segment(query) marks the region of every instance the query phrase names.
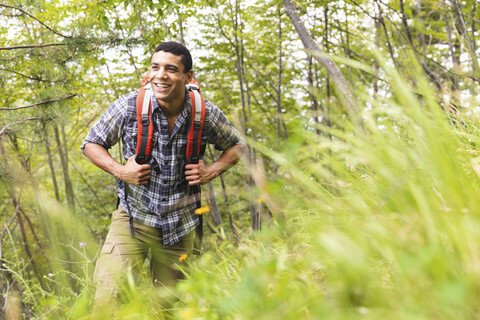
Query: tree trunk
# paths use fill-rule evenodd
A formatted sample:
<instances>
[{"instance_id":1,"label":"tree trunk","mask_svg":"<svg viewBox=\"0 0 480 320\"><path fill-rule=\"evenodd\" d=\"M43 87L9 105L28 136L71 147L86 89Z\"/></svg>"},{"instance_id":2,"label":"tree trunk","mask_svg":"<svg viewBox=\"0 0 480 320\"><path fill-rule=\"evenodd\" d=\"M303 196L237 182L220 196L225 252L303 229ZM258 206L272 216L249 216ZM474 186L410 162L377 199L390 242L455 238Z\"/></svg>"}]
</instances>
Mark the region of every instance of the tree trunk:
<instances>
[{"instance_id":1,"label":"tree trunk","mask_svg":"<svg viewBox=\"0 0 480 320\"><path fill-rule=\"evenodd\" d=\"M329 112L331 103L331 87L330 76L328 72L326 78L326 103L322 107L322 120L326 125L330 127L330 124L328 112ZM328 16L328 6L324 6L324 45L327 55L330 51L329 44L329 39L328 35L329 31ZM332 140L332 137L329 133L328 135ZM348 31L347 36L348 38ZM347 23L348 25L348 20ZM348 41L347 44L348 46Z\"/></svg>"},{"instance_id":2,"label":"tree trunk","mask_svg":"<svg viewBox=\"0 0 480 320\"><path fill-rule=\"evenodd\" d=\"M384 31L385 39L386 44L391 58L393 63L398 70L398 65L396 59L395 59L393 50L389 37L385 22L383 16L383 11L379 2L375 1L377 3L378 13L378 19L383 30Z\"/></svg>"},{"instance_id":3,"label":"tree trunk","mask_svg":"<svg viewBox=\"0 0 480 320\"><path fill-rule=\"evenodd\" d=\"M231 210L230 204L228 198L228 194L226 189L225 178L223 172L220 176L221 183L222 189L222 194L224 198L226 210L228 216L230 228L237 243L240 241L240 237L236 228L234 224L234 222ZM218 153L214 148L214 155L217 160L218 156ZM237 196L237 202L239 202L238 195Z\"/></svg>"},{"instance_id":4,"label":"tree trunk","mask_svg":"<svg viewBox=\"0 0 480 320\"><path fill-rule=\"evenodd\" d=\"M55 138L57 143L59 155L60 155L61 163L63 171L64 183L65 190L68 208L73 212L75 212L75 206L73 190L69 174L68 165L68 150L65 141L65 137L64 128L62 127L63 144L59 135L58 126L54 126Z\"/></svg>"},{"instance_id":5,"label":"tree trunk","mask_svg":"<svg viewBox=\"0 0 480 320\"><path fill-rule=\"evenodd\" d=\"M456 18L457 22L456 24L456 28L459 34L463 40L465 44L465 48L466 48L471 58L472 62L473 73L476 78L480 78L480 67L477 55L475 51L475 47L472 42L469 38L467 31L466 25L461 12L461 4L456 0L451 0Z\"/></svg>"},{"instance_id":6,"label":"tree trunk","mask_svg":"<svg viewBox=\"0 0 480 320\"><path fill-rule=\"evenodd\" d=\"M381 37L381 28L380 21L377 17L377 19L375 19L375 43L377 47L379 46ZM378 79L376 76L373 80L374 94L373 98L376 99L379 90L378 83ZM374 57L374 66L375 74L379 75L379 68L380 70L378 58Z\"/></svg>"},{"instance_id":7,"label":"tree trunk","mask_svg":"<svg viewBox=\"0 0 480 320\"><path fill-rule=\"evenodd\" d=\"M54 168L52 155L48 138L48 134L45 128L44 133L44 137L45 147L47 155L47 160L51 173L54 190L56 201L60 201L58 186L55 172L55 168Z\"/></svg>"},{"instance_id":8,"label":"tree trunk","mask_svg":"<svg viewBox=\"0 0 480 320\"><path fill-rule=\"evenodd\" d=\"M211 182L209 183L208 184L208 196L210 204L211 210L210 210L212 218L213 221L216 227L220 227L223 223L221 215L218 206L213 186Z\"/></svg>"},{"instance_id":9,"label":"tree trunk","mask_svg":"<svg viewBox=\"0 0 480 320\"><path fill-rule=\"evenodd\" d=\"M183 29L183 16L180 10L181 10L179 6L178 9L178 13L177 11L178 19L178 27L179 29L178 42L184 45L185 45L184 34Z\"/></svg>"},{"instance_id":10,"label":"tree trunk","mask_svg":"<svg viewBox=\"0 0 480 320\"><path fill-rule=\"evenodd\" d=\"M357 110L353 95L345 79L340 70L333 60L330 59L319 47L315 42L311 35L306 28L295 9L294 4L292 0L283 0L287 13L302 41L306 49L314 52L315 59L325 68L332 78L340 97L345 106L347 113L354 124L359 128L363 128L359 112L361 110Z\"/></svg>"},{"instance_id":11,"label":"tree trunk","mask_svg":"<svg viewBox=\"0 0 480 320\"><path fill-rule=\"evenodd\" d=\"M472 9L471 18L471 36L473 47L474 52L476 52L477 47L476 43L475 32L476 32L475 25L475 21L476 21L475 17L476 11L477 1L474 1Z\"/></svg>"},{"instance_id":12,"label":"tree trunk","mask_svg":"<svg viewBox=\"0 0 480 320\"><path fill-rule=\"evenodd\" d=\"M30 242L28 239L27 233L21 213L23 210L20 205L20 203L15 194L14 187L12 184L7 186L7 191L13 207L16 220L19 226L23 244L28 261L34 274L38 280L41 286L43 287L43 280L38 270L35 257L34 257L30 248ZM4 147L0 141L0 152L4 162L4 166L8 169L9 165L6 160L7 158L6 151ZM15 146L16 151L18 151L18 146ZM27 168L24 163L24 168Z\"/></svg>"},{"instance_id":13,"label":"tree trunk","mask_svg":"<svg viewBox=\"0 0 480 320\"><path fill-rule=\"evenodd\" d=\"M308 91L309 96L310 100L312 103L311 109L313 118L316 125L316 132L319 136L321 134L319 118L319 103L315 93L316 87L314 82L313 73L313 57L309 54L307 58L308 63L307 76L307 81L309 86Z\"/></svg>"},{"instance_id":14,"label":"tree trunk","mask_svg":"<svg viewBox=\"0 0 480 320\"><path fill-rule=\"evenodd\" d=\"M276 97L277 95L276 104L276 116L277 146L276 150L279 151L280 149L280 140L284 141L283 136L281 128L282 109L281 104L281 94L282 72L282 31L281 16L281 12L279 9L278 18L278 37L279 41L278 50L278 79L276 91Z\"/></svg>"},{"instance_id":15,"label":"tree trunk","mask_svg":"<svg viewBox=\"0 0 480 320\"><path fill-rule=\"evenodd\" d=\"M237 76L239 81L242 106L242 116L241 118L243 135L247 135L246 122L246 106L244 85L243 68L243 59L240 53L241 49L240 47L238 33L239 35L239 5L238 0L236 0L235 3L234 19L233 23L234 35L235 50L236 56L236 62ZM252 151L250 147L248 147L246 152L246 156L250 166L255 166L255 159L252 158ZM254 204L250 204L250 212L252 217L252 221L256 220L253 217L258 215L258 212L256 212ZM253 184L253 180L249 172L248 183L248 187L251 191ZM252 224L252 228L257 231L257 225Z\"/></svg>"}]
</instances>

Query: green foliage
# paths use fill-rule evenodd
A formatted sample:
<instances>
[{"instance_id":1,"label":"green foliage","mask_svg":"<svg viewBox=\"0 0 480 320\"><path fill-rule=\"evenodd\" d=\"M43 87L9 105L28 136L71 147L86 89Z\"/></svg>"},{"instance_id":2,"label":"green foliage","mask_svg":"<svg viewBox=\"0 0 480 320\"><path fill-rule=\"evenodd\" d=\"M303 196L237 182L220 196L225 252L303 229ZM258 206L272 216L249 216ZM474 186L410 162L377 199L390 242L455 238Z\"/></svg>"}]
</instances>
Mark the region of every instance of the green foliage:
<instances>
[{"instance_id":1,"label":"green foliage","mask_svg":"<svg viewBox=\"0 0 480 320\"><path fill-rule=\"evenodd\" d=\"M472 127L455 126L436 102L429 86L418 87L421 101L411 94L411 89L391 70L392 89L399 102L394 98L374 101L366 94L363 103L375 103L371 111L364 115L372 121L367 133L355 135L329 131L333 139L315 135L299 126L295 137L278 153L263 149L266 154L281 165L278 176L272 177L265 191L268 206L286 217L237 249L226 245L192 263L189 279L178 287L185 296L184 319L246 319L371 318L472 318L479 311L472 307L478 297L476 268L479 218L478 214L478 177L471 165L476 156L469 141L477 141L479 137L472 133ZM385 106L394 112L379 125L375 122L379 115L385 116ZM288 186L279 192L277 184Z\"/></svg>"},{"instance_id":2,"label":"green foliage","mask_svg":"<svg viewBox=\"0 0 480 320\"><path fill-rule=\"evenodd\" d=\"M399 1L297 1L298 11L314 39L335 61L351 86L366 129L357 132L347 118L329 75L310 53L305 52L280 0L249 2L213 1L6 1L0 9L0 47L55 44L51 46L0 51L0 153L0 215L3 225L0 241L2 305L25 318L48 319L114 318L119 319L159 319L165 314L157 309L153 300L168 297L172 292L150 288L147 264L138 284L129 280L120 295L121 302L92 316L92 271L116 202L116 181L87 161L78 148L90 126L116 97L134 90L147 70L150 52L164 39L179 39L180 30L193 54L196 74L205 97L218 105L243 132L250 146L248 159L212 183L222 222L215 226L211 213L206 214L206 254L178 264L187 276L172 293L180 298L172 310L177 319L314 319L318 318L427 319L477 318L479 233L478 202L480 163L478 119L475 95L479 80L475 54L479 10L473 1L455 1L464 9L461 20L451 6L453 1L404 2L405 26ZM258 209L262 214L262 230L251 232L251 213ZM236 244L231 230L236 227L242 241ZM122 162L119 145L110 153ZM69 200L68 183L73 189L74 207ZM210 162L218 157L210 150L206 156ZM466 34L459 28L462 18L467 27Z\"/></svg>"}]
</instances>

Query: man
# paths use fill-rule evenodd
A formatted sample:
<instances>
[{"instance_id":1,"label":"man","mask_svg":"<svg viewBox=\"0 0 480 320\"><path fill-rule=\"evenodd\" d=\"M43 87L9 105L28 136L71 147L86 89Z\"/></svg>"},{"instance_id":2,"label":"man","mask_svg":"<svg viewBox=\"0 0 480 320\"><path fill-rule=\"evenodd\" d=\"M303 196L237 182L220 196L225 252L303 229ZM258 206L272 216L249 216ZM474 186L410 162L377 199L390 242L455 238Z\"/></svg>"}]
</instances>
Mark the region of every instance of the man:
<instances>
[{"instance_id":1,"label":"man","mask_svg":"<svg viewBox=\"0 0 480 320\"><path fill-rule=\"evenodd\" d=\"M182 44L167 41L158 46L151 57L151 67L148 75L153 93L152 102L152 120L155 130L152 144L151 159L148 164L137 164L135 159L137 132L136 105L137 91L123 96L113 103L90 130L81 148L86 156L96 165L119 179L118 192L120 205L112 215L112 222L95 269L94 280L97 284L96 302L105 302L117 291L117 275L128 268L137 274L151 249L151 273L154 286L171 286L182 276L173 267L182 255L191 255L193 246L195 230L200 218L194 212L196 208L195 186L207 183L235 164L243 153L244 141L217 106L206 100L206 113L202 134L202 149L205 150L205 143L210 143L223 152L219 159L208 167L201 159L198 164L185 164L188 128L192 114L190 96L185 87L193 77L191 53ZM121 139L123 143L123 154L126 164L119 164L107 151Z\"/></svg>"}]
</instances>

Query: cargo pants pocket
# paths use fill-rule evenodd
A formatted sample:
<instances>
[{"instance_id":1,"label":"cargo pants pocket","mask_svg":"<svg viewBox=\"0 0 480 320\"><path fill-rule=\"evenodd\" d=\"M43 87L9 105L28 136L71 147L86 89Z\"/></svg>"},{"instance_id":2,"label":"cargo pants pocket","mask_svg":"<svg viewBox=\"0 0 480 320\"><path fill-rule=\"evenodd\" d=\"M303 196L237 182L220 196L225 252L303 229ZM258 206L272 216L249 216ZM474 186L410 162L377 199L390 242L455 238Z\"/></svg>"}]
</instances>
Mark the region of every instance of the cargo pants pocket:
<instances>
[{"instance_id":1,"label":"cargo pants pocket","mask_svg":"<svg viewBox=\"0 0 480 320\"><path fill-rule=\"evenodd\" d=\"M101 250L100 256L95 267L93 279L96 286L95 299L95 303L103 303L109 301L116 293L117 289L116 282L116 278L121 271L121 260L118 254L115 254L115 243L106 241Z\"/></svg>"}]
</instances>

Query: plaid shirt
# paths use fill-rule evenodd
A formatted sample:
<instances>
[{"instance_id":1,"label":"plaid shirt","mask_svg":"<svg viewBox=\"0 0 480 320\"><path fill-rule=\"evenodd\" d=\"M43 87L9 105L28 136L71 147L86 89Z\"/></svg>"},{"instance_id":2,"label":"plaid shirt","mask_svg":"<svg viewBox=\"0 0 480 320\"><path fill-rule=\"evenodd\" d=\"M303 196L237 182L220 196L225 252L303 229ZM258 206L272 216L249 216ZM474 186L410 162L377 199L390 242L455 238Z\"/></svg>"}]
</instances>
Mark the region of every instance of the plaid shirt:
<instances>
[{"instance_id":1,"label":"plaid shirt","mask_svg":"<svg viewBox=\"0 0 480 320\"><path fill-rule=\"evenodd\" d=\"M152 119L154 130L150 165L152 169L151 179L147 185L135 186L126 184L120 180L117 189L121 204L126 209L130 208L132 218L136 221L149 226L161 228L163 236L163 245L167 247L176 243L193 230L199 223L198 217L194 212L196 208L195 200L200 194L194 194L194 190L200 188L191 188L184 178L183 171L187 143L188 127L191 122L192 111L190 95L186 92L185 107L177 119L171 137L168 131L167 119L161 110L154 96L152 96ZM137 90L121 97L110 105L108 109L92 127L81 146L82 151L87 143L94 143L102 146L108 150L122 138L123 144L123 155L125 160L136 154L137 133L136 104ZM219 108L205 99L206 113L201 139L202 143L202 156L207 142L213 144L217 150L223 151L235 145L244 143L238 132L231 124ZM125 196L125 187L127 187L127 196Z\"/></svg>"}]
</instances>

